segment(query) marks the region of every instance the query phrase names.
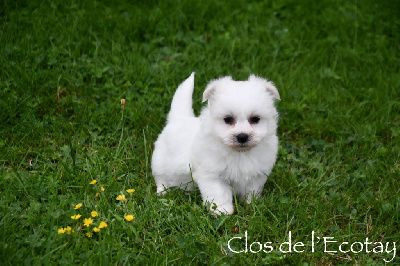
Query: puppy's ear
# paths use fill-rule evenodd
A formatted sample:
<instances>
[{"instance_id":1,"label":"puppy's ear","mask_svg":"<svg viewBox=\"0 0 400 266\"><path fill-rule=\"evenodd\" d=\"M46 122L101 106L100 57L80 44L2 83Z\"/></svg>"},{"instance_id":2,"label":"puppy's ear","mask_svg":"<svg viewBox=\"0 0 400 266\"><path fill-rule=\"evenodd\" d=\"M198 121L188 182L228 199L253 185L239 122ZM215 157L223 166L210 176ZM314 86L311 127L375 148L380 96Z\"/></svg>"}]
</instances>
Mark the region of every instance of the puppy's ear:
<instances>
[{"instance_id":1,"label":"puppy's ear","mask_svg":"<svg viewBox=\"0 0 400 266\"><path fill-rule=\"evenodd\" d=\"M262 86L272 95L273 99L280 100L281 100L280 97L279 93L273 82L267 80L256 76L254 75L250 75L248 80L254 82L258 83Z\"/></svg>"},{"instance_id":2,"label":"puppy's ear","mask_svg":"<svg viewBox=\"0 0 400 266\"><path fill-rule=\"evenodd\" d=\"M215 92L219 84L220 83L224 81L232 80L233 79L229 76L210 81L207 86L204 92L203 93L203 97L202 102L204 102L210 99L211 99Z\"/></svg>"},{"instance_id":3,"label":"puppy's ear","mask_svg":"<svg viewBox=\"0 0 400 266\"><path fill-rule=\"evenodd\" d=\"M204 102L210 99L211 96L213 95L218 82L218 80L214 80L210 82L209 82L204 92L203 93L203 97L202 102Z\"/></svg>"}]
</instances>

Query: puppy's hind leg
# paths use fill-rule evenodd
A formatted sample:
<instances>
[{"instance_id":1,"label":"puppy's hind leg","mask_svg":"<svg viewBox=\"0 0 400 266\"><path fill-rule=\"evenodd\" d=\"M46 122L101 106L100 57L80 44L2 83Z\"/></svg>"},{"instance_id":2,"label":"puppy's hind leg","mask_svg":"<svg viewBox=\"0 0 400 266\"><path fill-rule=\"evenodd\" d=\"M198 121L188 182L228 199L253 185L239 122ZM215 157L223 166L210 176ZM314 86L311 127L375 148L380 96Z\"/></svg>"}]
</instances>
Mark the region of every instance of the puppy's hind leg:
<instances>
[{"instance_id":1,"label":"puppy's hind leg","mask_svg":"<svg viewBox=\"0 0 400 266\"><path fill-rule=\"evenodd\" d=\"M164 180L167 180L167 177L162 176L158 176L155 178L157 189L157 194L158 196L162 196L166 194L166 192L169 187L166 181Z\"/></svg>"}]
</instances>

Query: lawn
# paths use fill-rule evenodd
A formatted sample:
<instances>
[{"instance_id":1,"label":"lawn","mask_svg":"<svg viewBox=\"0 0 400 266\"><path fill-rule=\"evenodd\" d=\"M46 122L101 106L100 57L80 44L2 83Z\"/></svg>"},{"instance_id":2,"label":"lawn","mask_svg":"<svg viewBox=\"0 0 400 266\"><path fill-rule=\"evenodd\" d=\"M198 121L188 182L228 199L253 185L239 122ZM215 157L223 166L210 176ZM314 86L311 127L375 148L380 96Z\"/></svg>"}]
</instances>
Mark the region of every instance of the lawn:
<instances>
[{"instance_id":1,"label":"lawn","mask_svg":"<svg viewBox=\"0 0 400 266\"><path fill-rule=\"evenodd\" d=\"M400 58L400 4L395 0L335 1L218 1L214 0L196 1L90 1L4 0L0 5L0 265L40 264L230 264L234 265L267 264L371 264L400 263ZM277 162L266 184L261 199L249 204L236 202L234 215L213 217L203 205L198 190L185 194L177 189L157 198L150 162L154 142L163 127L175 88L192 73L196 71L194 105L197 114L201 108L201 95L208 81L227 74L238 80L247 78L252 73L270 79L276 84L282 100L276 103L280 114L278 134L280 143Z\"/></svg>"}]
</instances>

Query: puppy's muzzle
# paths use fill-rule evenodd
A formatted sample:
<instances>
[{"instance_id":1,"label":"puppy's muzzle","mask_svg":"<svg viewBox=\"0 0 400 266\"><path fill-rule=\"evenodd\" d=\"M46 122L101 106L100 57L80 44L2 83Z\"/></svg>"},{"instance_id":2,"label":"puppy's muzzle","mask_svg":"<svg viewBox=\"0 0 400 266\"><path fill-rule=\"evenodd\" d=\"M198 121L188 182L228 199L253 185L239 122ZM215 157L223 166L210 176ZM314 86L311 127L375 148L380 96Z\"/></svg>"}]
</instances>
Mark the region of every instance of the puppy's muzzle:
<instances>
[{"instance_id":1,"label":"puppy's muzzle","mask_svg":"<svg viewBox=\"0 0 400 266\"><path fill-rule=\"evenodd\" d=\"M236 138L237 142L241 144L245 144L249 139L249 135L244 133L241 133L237 135Z\"/></svg>"}]
</instances>

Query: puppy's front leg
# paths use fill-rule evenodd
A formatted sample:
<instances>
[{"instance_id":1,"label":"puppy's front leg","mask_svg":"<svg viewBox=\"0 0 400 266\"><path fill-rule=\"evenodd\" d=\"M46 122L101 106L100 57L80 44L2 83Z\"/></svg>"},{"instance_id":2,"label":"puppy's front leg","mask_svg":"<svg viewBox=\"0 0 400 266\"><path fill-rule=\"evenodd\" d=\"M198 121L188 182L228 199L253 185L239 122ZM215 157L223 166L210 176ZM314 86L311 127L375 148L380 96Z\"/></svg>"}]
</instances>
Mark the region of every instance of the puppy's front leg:
<instances>
[{"instance_id":1,"label":"puppy's front leg","mask_svg":"<svg viewBox=\"0 0 400 266\"><path fill-rule=\"evenodd\" d=\"M261 195L264 187L265 181L266 183L267 177L264 175L257 175L259 176L253 178L245 187L245 191L244 191L241 193L240 194L244 196L247 204L250 204L253 197L256 199L260 198Z\"/></svg>"},{"instance_id":2,"label":"puppy's front leg","mask_svg":"<svg viewBox=\"0 0 400 266\"><path fill-rule=\"evenodd\" d=\"M204 205L208 202L212 203L211 204L210 211L215 214L219 215L224 214L233 214L234 210L232 199L233 195L231 186L225 181L220 178L215 176L215 173L210 173L201 171L197 171L192 174L201 192Z\"/></svg>"}]
</instances>

